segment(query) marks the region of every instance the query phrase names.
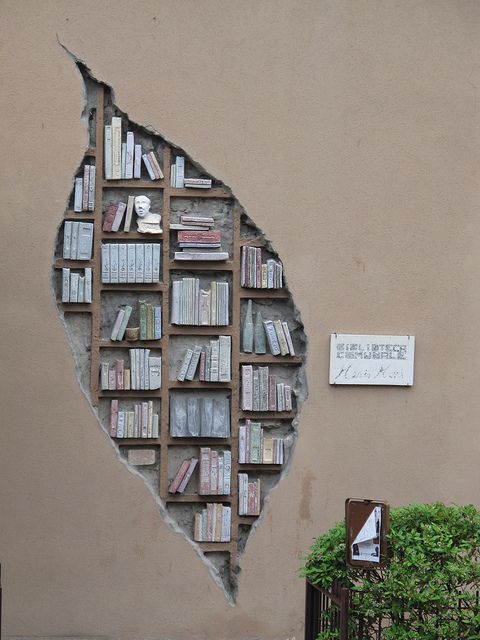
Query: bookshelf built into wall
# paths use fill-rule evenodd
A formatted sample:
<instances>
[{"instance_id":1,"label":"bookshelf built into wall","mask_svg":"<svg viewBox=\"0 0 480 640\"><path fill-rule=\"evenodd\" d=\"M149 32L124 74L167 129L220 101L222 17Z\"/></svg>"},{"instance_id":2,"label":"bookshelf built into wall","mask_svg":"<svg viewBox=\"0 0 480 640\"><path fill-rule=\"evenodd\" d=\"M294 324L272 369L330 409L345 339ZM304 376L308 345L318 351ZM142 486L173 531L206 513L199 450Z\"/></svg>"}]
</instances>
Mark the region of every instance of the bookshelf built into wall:
<instances>
[{"instance_id":1,"label":"bookshelf built into wall","mask_svg":"<svg viewBox=\"0 0 480 640\"><path fill-rule=\"evenodd\" d=\"M241 556L248 537L257 524L270 492L289 468L297 431L296 416L306 393L304 366L306 342L300 317L287 288L282 263L263 234L248 217L228 187L207 173L182 150L133 122L113 102L111 88L95 81L84 67L79 65L86 87L90 145L76 175L56 244L53 281L57 301L75 357L78 379L96 411L100 423L127 467L140 473L168 520L196 549L229 599L234 601ZM136 197L146 196L144 214Z\"/></svg>"}]
</instances>

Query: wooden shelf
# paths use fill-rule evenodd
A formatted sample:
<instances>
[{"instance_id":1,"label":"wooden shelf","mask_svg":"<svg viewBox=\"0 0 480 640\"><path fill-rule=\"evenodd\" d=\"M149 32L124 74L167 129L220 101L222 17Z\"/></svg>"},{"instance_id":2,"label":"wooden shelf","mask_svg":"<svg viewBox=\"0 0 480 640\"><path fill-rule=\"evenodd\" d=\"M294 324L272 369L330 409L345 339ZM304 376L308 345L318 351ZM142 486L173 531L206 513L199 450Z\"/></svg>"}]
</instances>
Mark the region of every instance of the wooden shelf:
<instances>
[{"instance_id":1,"label":"wooden shelf","mask_svg":"<svg viewBox=\"0 0 480 640\"><path fill-rule=\"evenodd\" d=\"M232 335L233 329L231 325L223 326L200 325L196 326L184 325L172 325L164 332L173 335L190 335L194 336L197 335L201 336L203 335L207 336L214 335L214 336L221 335Z\"/></svg>"},{"instance_id":2,"label":"wooden shelf","mask_svg":"<svg viewBox=\"0 0 480 640\"><path fill-rule=\"evenodd\" d=\"M232 542L224 543L216 542L218 543L212 542L201 542L195 541L196 544L200 545L203 552L223 552L221 551L231 552L231 548ZM233 521L233 516L232 519Z\"/></svg>"},{"instance_id":3,"label":"wooden shelf","mask_svg":"<svg viewBox=\"0 0 480 640\"><path fill-rule=\"evenodd\" d=\"M126 232L120 231L114 232L104 232L102 231L100 235L102 240L109 240L113 242L118 242L120 243L125 240L138 240L153 243L161 243L163 240L163 234L144 234L134 231Z\"/></svg>"},{"instance_id":4,"label":"wooden shelf","mask_svg":"<svg viewBox=\"0 0 480 640\"><path fill-rule=\"evenodd\" d=\"M120 399L125 398L137 398L144 397L147 399L161 398L161 389L151 390L147 390L143 389L141 390L99 390L97 394L99 398L116 398Z\"/></svg>"},{"instance_id":5,"label":"wooden shelf","mask_svg":"<svg viewBox=\"0 0 480 640\"><path fill-rule=\"evenodd\" d=\"M240 242L240 246L248 246L262 248L266 246L267 245L267 241L262 239L241 239Z\"/></svg>"},{"instance_id":6,"label":"wooden shelf","mask_svg":"<svg viewBox=\"0 0 480 640\"><path fill-rule=\"evenodd\" d=\"M87 267L93 267L93 260L69 260L58 258L60 259L56 259L54 266L55 269L69 268L72 269L83 269Z\"/></svg>"},{"instance_id":7,"label":"wooden shelf","mask_svg":"<svg viewBox=\"0 0 480 640\"><path fill-rule=\"evenodd\" d=\"M291 420L297 415L293 412L275 412L271 411L265 412L247 411L239 410L237 415L241 418L248 418L258 420L264 419L265 420L271 419L280 420Z\"/></svg>"},{"instance_id":8,"label":"wooden shelf","mask_svg":"<svg viewBox=\"0 0 480 640\"><path fill-rule=\"evenodd\" d=\"M240 291L240 298L245 299L288 299L290 296L287 290L281 289L250 289L242 288Z\"/></svg>"},{"instance_id":9,"label":"wooden shelf","mask_svg":"<svg viewBox=\"0 0 480 640\"><path fill-rule=\"evenodd\" d=\"M188 188L183 188L183 189L171 187L167 187L166 190L168 196L173 197L190 198L188 197L201 198L217 198L232 199L233 197L231 192L225 189L219 188L202 189Z\"/></svg>"},{"instance_id":10,"label":"wooden shelf","mask_svg":"<svg viewBox=\"0 0 480 640\"><path fill-rule=\"evenodd\" d=\"M234 270L232 261L178 261L172 260L170 263L171 270L184 270L188 271L192 270L201 271L226 271L230 272Z\"/></svg>"},{"instance_id":11,"label":"wooden shelf","mask_svg":"<svg viewBox=\"0 0 480 640\"><path fill-rule=\"evenodd\" d=\"M205 503L210 502L225 503L229 503L232 501L232 497L229 495L209 495L187 494L167 494L165 498L165 502L170 503Z\"/></svg>"},{"instance_id":12,"label":"wooden shelf","mask_svg":"<svg viewBox=\"0 0 480 640\"><path fill-rule=\"evenodd\" d=\"M92 307L91 303L63 303L59 302L58 304L61 309L65 312L72 313L92 313Z\"/></svg>"},{"instance_id":13,"label":"wooden shelf","mask_svg":"<svg viewBox=\"0 0 480 640\"><path fill-rule=\"evenodd\" d=\"M268 364L291 365L301 365L303 362L302 358L297 356L274 356L270 354L245 354L241 353L239 357L239 364Z\"/></svg>"},{"instance_id":14,"label":"wooden shelf","mask_svg":"<svg viewBox=\"0 0 480 640\"><path fill-rule=\"evenodd\" d=\"M224 445L226 448L230 447L231 442L231 438L198 437L173 437L169 434L165 437L164 442L169 446L173 446L190 445L200 447L207 446L220 446Z\"/></svg>"},{"instance_id":15,"label":"wooden shelf","mask_svg":"<svg viewBox=\"0 0 480 640\"><path fill-rule=\"evenodd\" d=\"M265 472L280 472L283 468L283 464L266 464L260 463L262 464L244 463L238 463L239 471L247 471L260 472L258 473Z\"/></svg>"},{"instance_id":16,"label":"wooden shelf","mask_svg":"<svg viewBox=\"0 0 480 640\"><path fill-rule=\"evenodd\" d=\"M100 180L103 189L115 189L119 188L136 189L148 190L155 189L166 189L166 184L164 180L158 180L152 181L137 179L106 180Z\"/></svg>"},{"instance_id":17,"label":"wooden shelf","mask_svg":"<svg viewBox=\"0 0 480 640\"><path fill-rule=\"evenodd\" d=\"M113 341L106 339L102 339L104 340L99 340L98 347L100 348L148 348L153 350L157 349L161 350L162 346L162 340L149 340L139 341L141 340L133 341L128 341L124 340L120 341Z\"/></svg>"},{"instance_id":18,"label":"wooden shelf","mask_svg":"<svg viewBox=\"0 0 480 640\"><path fill-rule=\"evenodd\" d=\"M114 437L116 438L112 438L119 446L123 445L143 447L150 445L154 445L159 446L161 442L161 438L118 438Z\"/></svg>"},{"instance_id":19,"label":"wooden shelf","mask_svg":"<svg viewBox=\"0 0 480 640\"><path fill-rule=\"evenodd\" d=\"M238 518L239 524L244 525L250 526L254 524L258 520L259 516L238 516Z\"/></svg>"},{"instance_id":20,"label":"wooden shelf","mask_svg":"<svg viewBox=\"0 0 480 640\"><path fill-rule=\"evenodd\" d=\"M169 389L210 389L208 390L217 389L228 389L232 387L232 382L205 382L195 380L191 381L169 381Z\"/></svg>"},{"instance_id":21,"label":"wooden shelf","mask_svg":"<svg viewBox=\"0 0 480 640\"><path fill-rule=\"evenodd\" d=\"M144 291L161 292L165 289L163 283L103 283L100 287L100 291Z\"/></svg>"},{"instance_id":22,"label":"wooden shelf","mask_svg":"<svg viewBox=\"0 0 480 640\"><path fill-rule=\"evenodd\" d=\"M76 212L72 210L66 210L64 213L64 220L81 221L87 221L89 222L94 221L94 217L95 211L90 211Z\"/></svg>"}]
</instances>

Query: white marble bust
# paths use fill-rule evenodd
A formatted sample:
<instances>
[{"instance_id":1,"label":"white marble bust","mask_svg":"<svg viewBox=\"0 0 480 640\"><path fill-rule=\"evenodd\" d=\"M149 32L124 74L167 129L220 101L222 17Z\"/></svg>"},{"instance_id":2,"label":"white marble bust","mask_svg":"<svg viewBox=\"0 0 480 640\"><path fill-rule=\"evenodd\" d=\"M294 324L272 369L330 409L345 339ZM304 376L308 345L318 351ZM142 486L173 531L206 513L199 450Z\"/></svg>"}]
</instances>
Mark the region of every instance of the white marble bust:
<instances>
[{"instance_id":1,"label":"white marble bust","mask_svg":"<svg viewBox=\"0 0 480 640\"><path fill-rule=\"evenodd\" d=\"M162 229L160 228L161 218L161 214L150 212L151 201L146 195L140 195L135 197L134 206L135 204L135 210L137 217L137 230L139 233L158 234L162 234Z\"/></svg>"}]
</instances>

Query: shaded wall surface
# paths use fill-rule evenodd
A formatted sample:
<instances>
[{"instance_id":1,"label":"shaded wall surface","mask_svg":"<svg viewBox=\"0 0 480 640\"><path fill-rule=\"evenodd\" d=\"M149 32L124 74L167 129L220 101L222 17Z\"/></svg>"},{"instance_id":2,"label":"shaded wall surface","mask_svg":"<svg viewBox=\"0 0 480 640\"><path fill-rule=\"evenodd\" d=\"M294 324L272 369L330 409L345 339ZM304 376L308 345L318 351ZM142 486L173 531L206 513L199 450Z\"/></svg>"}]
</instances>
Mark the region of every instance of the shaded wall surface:
<instances>
[{"instance_id":1,"label":"shaded wall surface","mask_svg":"<svg viewBox=\"0 0 480 640\"><path fill-rule=\"evenodd\" d=\"M3 631L8 635L98 635L125 638L301 638L304 588L295 571L313 539L343 516L343 500L351 495L385 498L395 505L428 500L478 503L479 455L478 331L480 306L480 136L480 5L475 2L216 2L86 2L4 0L1 5L2 225L0 258L2 278L2 445L0 449L0 552L5 593ZM291 471L272 497L243 557L237 605L231 608L190 546L164 523L140 479L129 474L113 455L108 437L101 431L77 383L71 353L53 301L50 279L53 244L74 174L87 143L81 77L61 43L115 90L117 103L135 121L151 127L186 150L214 175L230 186L251 217L268 235L281 257L309 339L307 370L310 394L300 416L299 436ZM330 332L414 334L418 342L414 388L333 388L328 386L328 343Z\"/></svg>"}]
</instances>

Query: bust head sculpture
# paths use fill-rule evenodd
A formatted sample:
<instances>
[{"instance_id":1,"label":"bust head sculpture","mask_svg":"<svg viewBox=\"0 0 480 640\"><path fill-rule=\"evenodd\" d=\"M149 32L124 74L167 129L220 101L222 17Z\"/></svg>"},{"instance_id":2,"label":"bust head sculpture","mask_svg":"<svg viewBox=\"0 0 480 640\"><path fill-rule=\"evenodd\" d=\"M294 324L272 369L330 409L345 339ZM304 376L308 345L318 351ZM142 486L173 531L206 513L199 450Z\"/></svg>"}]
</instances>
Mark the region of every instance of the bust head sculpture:
<instances>
[{"instance_id":1,"label":"bust head sculpture","mask_svg":"<svg viewBox=\"0 0 480 640\"><path fill-rule=\"evenodd\" d=\"M135 210L137 217L137 230L139 233L162 234L162 229L160 228L161 214L150 212L151 199L144 195L135 196L134 206L135 204Z\"/></svg>"}]
</instances>

